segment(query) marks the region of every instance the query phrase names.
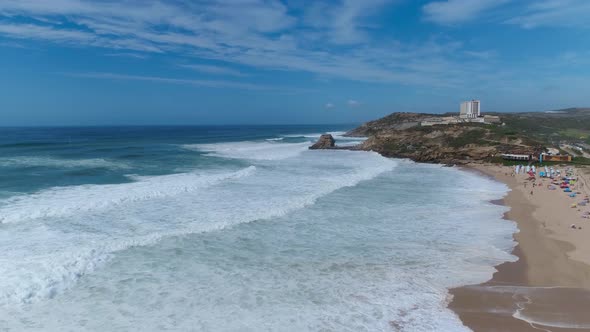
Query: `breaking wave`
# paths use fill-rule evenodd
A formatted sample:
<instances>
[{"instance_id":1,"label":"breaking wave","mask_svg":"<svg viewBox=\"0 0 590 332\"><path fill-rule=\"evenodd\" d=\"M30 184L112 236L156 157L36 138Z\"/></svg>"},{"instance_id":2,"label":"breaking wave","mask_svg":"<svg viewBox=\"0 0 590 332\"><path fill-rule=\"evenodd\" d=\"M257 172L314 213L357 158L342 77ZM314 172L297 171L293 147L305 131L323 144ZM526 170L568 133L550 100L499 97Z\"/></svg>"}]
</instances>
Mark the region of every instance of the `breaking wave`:
<instances>
[{"instance_id":1,"label":"breaking wave","mask_svg":"<svg viewBox=\"0 0 590 332\"><path fill-rule=\"evenodd\" d=\"M264 142L239 142L227 143L205 144L184 145L185 148L195 150L206 152L213 156L236 159L259 160L279 160L294 157L307 150L310 144L308 142L298 143L279 143L266 141Z\"/></svg>"},{"instance_id":2,"label":"breaking wave","mask_svg":"<svg viewBox=\"0 0 590 332\"><path fill-rule=\"evenodd\" d=\"M207 174L193 173L186 173L147 177L141 177L138 182L107 185L86 185L67 187L58 187L27 195L14 196L0 202L0 223L9 223L40 218L62 216L104 209L126 203L176 195L208 187L225 180L238 178L251 175L255 170L254 165L235 172Z\"/></svg>"},{"instance_id":3,"label":"breaking wave","mask_svg":"<svg viewBox=\"0 0 590 332\"><path fill-rule=\"evenodd\" d=\"M9 245L10 250L4 252L5 263L0 264L0 305L11 303L26 303L53 296L68 288L82 277L108 261L114 253L134 247L152 245L164 238L220 230L238 224L282 216L315 203L317 199L341 188L352 186L393 169L397 163L373 153L327 151L320 154L311 152L294 159L279 159L275 168L258 169L254 166L230 173L206 174L179 174L142 178L138 182L113 185L90 185L49 189L38 193L3 201L0 210L3 223L11 223L19 230L9 236L7 232L0 234L0 241ZM340 170L336 172L325 166L335 164ZM27 224L17 221L36 220ZM346 166L352 160L353 167Z\"/></svg>"}]
</instances>

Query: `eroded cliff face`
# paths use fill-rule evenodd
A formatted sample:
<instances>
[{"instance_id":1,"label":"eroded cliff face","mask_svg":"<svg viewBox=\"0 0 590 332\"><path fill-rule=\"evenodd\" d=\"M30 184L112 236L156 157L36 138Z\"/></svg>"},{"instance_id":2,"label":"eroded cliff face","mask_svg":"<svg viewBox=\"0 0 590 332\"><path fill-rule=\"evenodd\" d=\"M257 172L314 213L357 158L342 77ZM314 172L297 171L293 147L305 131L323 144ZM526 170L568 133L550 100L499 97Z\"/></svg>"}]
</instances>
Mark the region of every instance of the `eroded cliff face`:
<instances>
[{"instance_id":1,"label":"eroded cliff face","mask_svg":"<svg viewBox=\"0 0 590 332\"><path fill-rule=\"evenodd\" d=\"M357 148L363 150L371 150L388 157L410 158L414 161L453 164L460 164L477 161L485 161L490 160L502 153L535 153L542 148L538 143L526 140L516 135L507 135L500 130L501 128L495 125L471 124L438 125L423 127L419 124L421 119L433 116L424 114L406 113L395 113L387 117L367 123L351 131L346 135L355 136L365 136L369 138Z\"/></svg>"},{"instance_id":2,"label":"eroded cliff face","mask_svg":"<svg viewBox=\"0 0 590 332\"><path fill-rule=\"evenodd\" d=\"M416 113L393 113L381 119L368 122L346 133L347 136L356 137L368 137L383 131L399 130L403 130L418 126L419 126L421 121L435 115L431 115Z\"/></svg>"},{"instance_id":3,"label":"eroded cliff face","mask_svg":"<svg viewBox=\"0 0 590 332\"><path fill-rule=\"evenodd\" d=\"M438 130L433 133L426 133L422 131L410 130L393 131L388 133L380 133L369 137L360 147L360 149L374 151L388 157L396 157L409 158L415 161L423 162L444 163L460 164L472 161L489 159L495 156L499 151L495 146L489 145L469 143L463 144L452 144L459 139L469 131L465 129L447 128L444 130ZM478 130L477 135L481 134Z\"/></svg>"}]
</instances>

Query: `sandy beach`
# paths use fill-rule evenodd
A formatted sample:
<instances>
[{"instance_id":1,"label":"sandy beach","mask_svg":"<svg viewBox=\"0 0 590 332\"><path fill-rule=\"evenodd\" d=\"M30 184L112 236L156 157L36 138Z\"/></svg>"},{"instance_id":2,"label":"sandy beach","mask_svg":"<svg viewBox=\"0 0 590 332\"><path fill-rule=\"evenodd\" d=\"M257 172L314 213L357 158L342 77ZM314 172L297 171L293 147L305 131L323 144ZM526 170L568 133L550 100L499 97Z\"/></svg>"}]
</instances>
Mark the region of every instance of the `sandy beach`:
<instances>
[{"instance_id":1,"label":"sandy beach","mask_svg":"<svg viewBox=\"0 0 590 332\"><path fill-rule=\"evenodd\" d=\"M590 209L590 205L584 206L577 205L589 192L588 169L574 168L574 175L578 180L571 190L579 194L572 198L558 186L550 191L551 179L537 177L534 187L526 174L513 175L513 167L494 165L470 165L470 169L481 172L508 185L512 191L499 203L510 207L504 218L516 222L520 231L513 236L518 243L513 252L519 261L500 264L491 280L483 284L462 287L452 290L453 299L449 306L457 313L465 325L476 331L590 331L590 224L590 220L581 216ZM565 172L566 166L557 168Z\"/></svg>"}]
</instances>

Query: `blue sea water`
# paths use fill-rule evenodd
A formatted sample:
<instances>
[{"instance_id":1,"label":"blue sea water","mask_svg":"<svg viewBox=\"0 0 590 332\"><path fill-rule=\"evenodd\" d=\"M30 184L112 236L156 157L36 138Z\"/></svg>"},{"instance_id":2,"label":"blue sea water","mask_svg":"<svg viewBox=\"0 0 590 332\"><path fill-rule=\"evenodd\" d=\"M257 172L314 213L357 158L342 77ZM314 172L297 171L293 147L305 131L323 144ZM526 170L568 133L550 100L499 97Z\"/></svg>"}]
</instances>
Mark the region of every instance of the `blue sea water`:
<instances>
[{"instance_id":1,"label":"blue sea water","mask_svg":"<svg viewBox=\"0 0 590 332\"><path fill-rule=\"evenodd\" d=\"M508 189L502 184L458 169L385 158L373 152L349 151L311 151L306 148L324 132L333 132L339 144L356 144L360 140L342 137L345 126L314 126L184 127L0 128L0 330L77 331L157 331L457 331L468 330L446 306L449 300L448 288L490 279L495 264L512 259L514 224L502 219L505 208L489 202L504 196Z\"/></svg>"}]
</instances>

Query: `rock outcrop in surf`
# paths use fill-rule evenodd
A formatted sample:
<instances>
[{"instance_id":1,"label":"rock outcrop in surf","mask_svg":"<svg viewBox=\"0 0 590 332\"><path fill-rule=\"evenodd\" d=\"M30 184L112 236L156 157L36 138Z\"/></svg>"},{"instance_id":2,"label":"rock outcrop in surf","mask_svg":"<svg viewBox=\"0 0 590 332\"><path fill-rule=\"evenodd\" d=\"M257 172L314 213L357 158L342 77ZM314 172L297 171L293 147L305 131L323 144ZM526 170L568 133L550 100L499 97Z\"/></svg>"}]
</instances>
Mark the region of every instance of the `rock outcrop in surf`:
<instances>
[{"instance_id":1,"label":"rock outcrop in surf","mask_svg":"<svg viewBox=\"0 0 590 332\"><path fill-rule=\"evenodd\" d=\"M335 148L335 140L331 134L322 134L316 143L309 147L309 149L330 149Z\"/></svg>"}]
</instances>

